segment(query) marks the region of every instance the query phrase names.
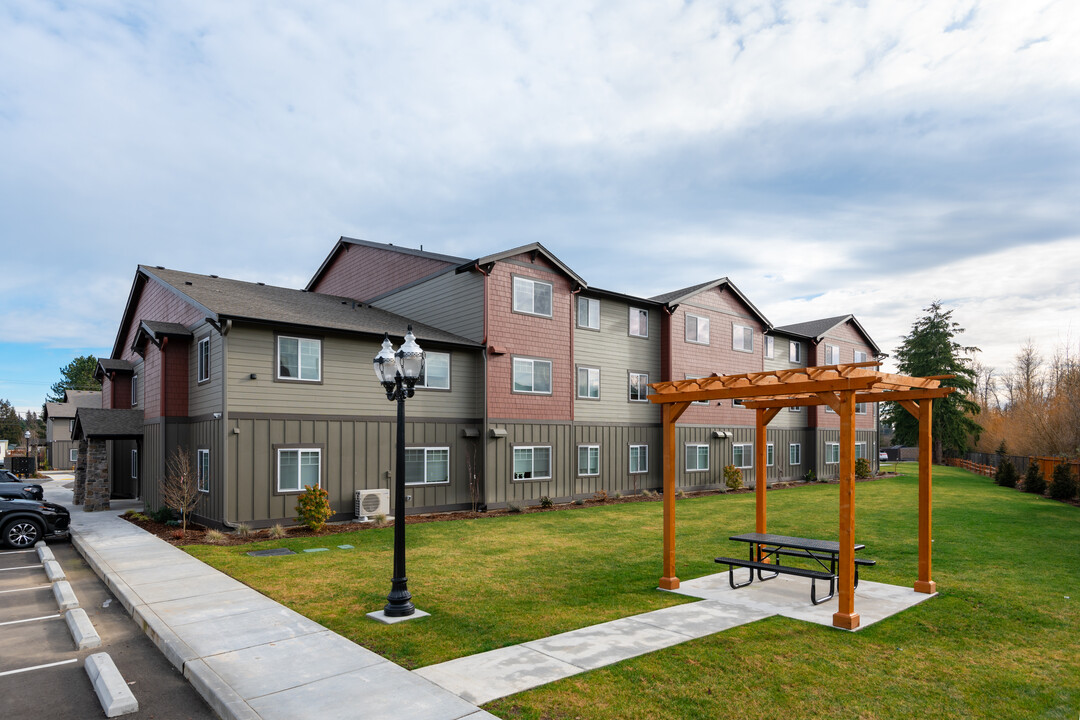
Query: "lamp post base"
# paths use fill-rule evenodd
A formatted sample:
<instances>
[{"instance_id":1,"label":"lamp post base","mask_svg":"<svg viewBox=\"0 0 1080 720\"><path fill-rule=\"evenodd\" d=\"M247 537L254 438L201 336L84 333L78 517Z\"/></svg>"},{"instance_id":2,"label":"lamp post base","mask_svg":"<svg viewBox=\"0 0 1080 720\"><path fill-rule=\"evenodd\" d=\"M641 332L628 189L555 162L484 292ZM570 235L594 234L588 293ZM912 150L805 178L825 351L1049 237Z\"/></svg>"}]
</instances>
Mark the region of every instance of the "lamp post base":
<instances>
[{"instance_id":1,"label":"lamp post base","mask_svg":"<svg viewBox=\"0 0 1080 720\"><path fill-rule=\"evenodd\" d=\"M389 617L403 617L411 615L415 612L415 608L411 600L411 595L407 588L407 577L392 578L392 588L387 598L388 602L384 609L385 615Z\"/></svg>"}]
</instances>

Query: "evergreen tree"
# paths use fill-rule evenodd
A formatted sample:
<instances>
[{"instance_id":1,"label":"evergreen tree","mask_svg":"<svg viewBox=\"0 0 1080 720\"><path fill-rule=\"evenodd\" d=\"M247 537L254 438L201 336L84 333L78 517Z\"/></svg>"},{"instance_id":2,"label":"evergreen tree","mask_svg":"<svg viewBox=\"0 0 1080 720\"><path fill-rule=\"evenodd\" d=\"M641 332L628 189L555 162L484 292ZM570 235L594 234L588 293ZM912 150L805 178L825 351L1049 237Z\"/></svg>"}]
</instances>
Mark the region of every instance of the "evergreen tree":
<instances>
[{"instance_id":1,"label":"evergreen tree","mask_svg":"<svg viewBox=\"0 0 1080 720\"><path fill-rule=\"evenodd\" d=\"M74 358L67 366L60 368L63 379L52 385L50 389L50 394L47 398L47 402L62 402L65 390L100 390L102 385L93 377L99 360L92 355L87 355Z\"/></svg>"},{"instance_id":2,"label":"evergreen tree","mask_svg":"<svg viewBox=\"0 0 1080 720\"><path fill-rule=\"evenodd\" d=\"M953 310L944 311L939 300L924 310L927 314L915 321L908 335L904 336L896 354L899 372L906 375L921 377L941 375L955 375L952 379L941 380L941 386L957 387L957 392L933 401L933 462L941 463L943 448L963 452L967 450L969 437L978 435L982 428L973 418L981 409L971 395L976 388L976 375L966 354L977 352L979 348L962 346L954 339L965 330L951 318ZM888 402L883 413L885 419L893 425L898 443L908 446L918 445L918 420L897 404Z\"/></svg>"},{"instance_id":3,"label":"evergreen tree","mask_svg":"<svg viewBox=\"0 0 1080 720\"><path fill-rule=\"evenodd\" d=\"M0 399L0 439L6 439L13 445L18 445L23 443L22 426L21 420L17 412L9 401L5 399Z\"/></svg>"}]
</instances>

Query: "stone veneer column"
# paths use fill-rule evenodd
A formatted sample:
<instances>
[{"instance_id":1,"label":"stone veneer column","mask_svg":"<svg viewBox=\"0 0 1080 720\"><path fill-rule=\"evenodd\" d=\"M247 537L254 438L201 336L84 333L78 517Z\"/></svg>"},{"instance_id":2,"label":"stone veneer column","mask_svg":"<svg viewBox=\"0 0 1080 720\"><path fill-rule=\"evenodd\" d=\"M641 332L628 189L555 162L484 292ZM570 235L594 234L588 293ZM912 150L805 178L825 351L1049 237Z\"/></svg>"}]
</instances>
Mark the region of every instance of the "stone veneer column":
<instances>
[{"instance_id":1,"label":"stone veneer column","mask_svg":"<svg viewBox=\"0 0 1080 720\"><path fill-rule=\"evenodd\" d=\"M85 503L84 510L88 512L110 509L111 483L110 483L107 452L107 445L105 440L91 439L87 452Z\"/></svg>"},{"instance_id":2,"label":"stone veneer column","mask_svg":"<svg viewBox=\"0 0 1080 720\"><path fill-rule=\"evenodd\" d=\"M75 472L75 485L73 495L73 503L77 505L83 504L85 498L88 442L87 439L83 438L78 441L78 448Z\"/></svg>"}]
</instances>

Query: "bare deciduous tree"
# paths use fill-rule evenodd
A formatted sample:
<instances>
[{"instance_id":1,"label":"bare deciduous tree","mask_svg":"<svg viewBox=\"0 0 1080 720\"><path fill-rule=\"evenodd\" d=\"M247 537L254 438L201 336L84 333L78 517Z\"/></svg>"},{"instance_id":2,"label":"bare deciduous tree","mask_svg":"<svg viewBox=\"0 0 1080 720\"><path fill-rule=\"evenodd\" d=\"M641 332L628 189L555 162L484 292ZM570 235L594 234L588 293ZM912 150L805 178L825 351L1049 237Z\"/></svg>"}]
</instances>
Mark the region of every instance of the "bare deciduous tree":
<instances>
[{"instance_id":1,"label":"bare deciduous tree","mask_svg":"<svg viewBox=\"0 0 1080 720\"><path fill-rule=\"evenodd\" d=\"M197 506L199 501L198 482L195 467L189 454L178 448L167 461L166 473L161 484L161 493L163 503L180 514L182 531L186 536L186 527L188 518Z\"/></svg>"}]
</instances>

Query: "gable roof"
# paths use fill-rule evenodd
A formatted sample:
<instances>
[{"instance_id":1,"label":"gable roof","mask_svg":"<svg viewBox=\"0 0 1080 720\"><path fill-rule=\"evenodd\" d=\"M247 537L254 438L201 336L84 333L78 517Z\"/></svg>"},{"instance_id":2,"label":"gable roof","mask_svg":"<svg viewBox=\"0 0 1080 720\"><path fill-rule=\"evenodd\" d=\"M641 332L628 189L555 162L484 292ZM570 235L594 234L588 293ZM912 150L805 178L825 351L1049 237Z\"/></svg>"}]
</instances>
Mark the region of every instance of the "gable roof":
<instances>
[{"instance_id":1,"label":"gable roof","mask_svg":"<svg viewBox=\"0 0 1080 720\"><path fill-rule=\"evenodd\" d=\"M208 321L218 325L228 320L240 320L322 330L369 334L379 336L388 331L395 335L403 335L410 323L418 340L473 347L479 347L479 343L445 331L348 298L268 285L166 269L139 266L139 274L159 282L182 299L204 312ZM158 324L172 327L172 323Z\"/></svg>"},{"instance_id":2,"label":"gable roof","mask_svg":"<svg viewBox=\"0 0 1080 720\"><path fill-rule=\"evenodd\" d=\"M774 326L755 305L725 276L714 280L705 282L652 297L653 301L667 305L672 308L689 298L711 289L723 286L728 287L768 330Z\"/></svg>"},{"instance_id":3,"label":"gable roof","mask_svg":"<svg viewBox=\"0 0 1080 720\"><path fill-rule=\"evenodd\" d=\"M304 289L310 291L314 288L325 272L341 252L347 251L349 245L353 245L378 249L400 253L406 255L440 261L455 266L468 262L468 258L464 258L452 256L404 247L391 244L379 243L341 236L333 248L307 284Z\"/></svg>"},{"instance_id":4,"label":"gable roof","mask_svg":"<svg viewBox=\"0 0 1080 720\"><path fill-rule=\"evenodd\" d=\"M142 438L144 417L142 410L134 409L109 409L79 408L75 421L75 427L72 435L72 439L93 438Z\"/></svg>"},{"instance_id":5,"label":"gable roof","mask_svg":"<svg viewBox=\"0 0 1080 720\"><path fill-rule=\"evenodd\" d=\"M875 354L880 354L880 349L853 315L849 314L840 316L802 322L774 328L774 332L811 339L819 343L829 331L836 327L849 321L853 323L858 331L873 349Z\"/></svg>"},{"instance_id":6,"label":"gable roof","mask_svg":"<svg viewBox=\"0 0 1080 720\"><path fill-rule=\"evenodd\" d=\"M129 373L133 373L134 369L133 364L126 360L109 358L103 358L98 361L97 367L93 376L100 381L104 376L114 372Z\"/></svg>"},{"instance_id":7,"label":"gable roof","mask_svg":"<svg viewBox=\"0 0 1080 720\"><path fill-rule=\"evenodd\" d=\"M532 253L543 256L565 274L572 279L582 288L587 288L588 286L584 279L575 272L541 244L537 242L464 262L458 268L459 272L467 271L478 265L486 265L495 263L521 254Z\"/></svg>"},{"instance_id":8,"label":"gable roof","mask_svg":"<svg viewBox=\"0 0 1080 720\"><path fill-rule=\"evenodd\" d=\"M45 402L44 419L74 418L77 410L82 407L101 408L101 391L65 390L65 402Z\"/></svg>"},{"instance_id":9,"label":"gable roof","mask_svg":"<svg viewBox=\"0 0 1080 720\"><path fill-rule=\"evenodd\" d=\"M192 338L194 334L183 325L178 323L147 320L141 320L140 324L132 343L132 348L142 356L143 352L141 349L148 341L161 348L162 339L166 337Z\"/></svg>"}]
</instances>

